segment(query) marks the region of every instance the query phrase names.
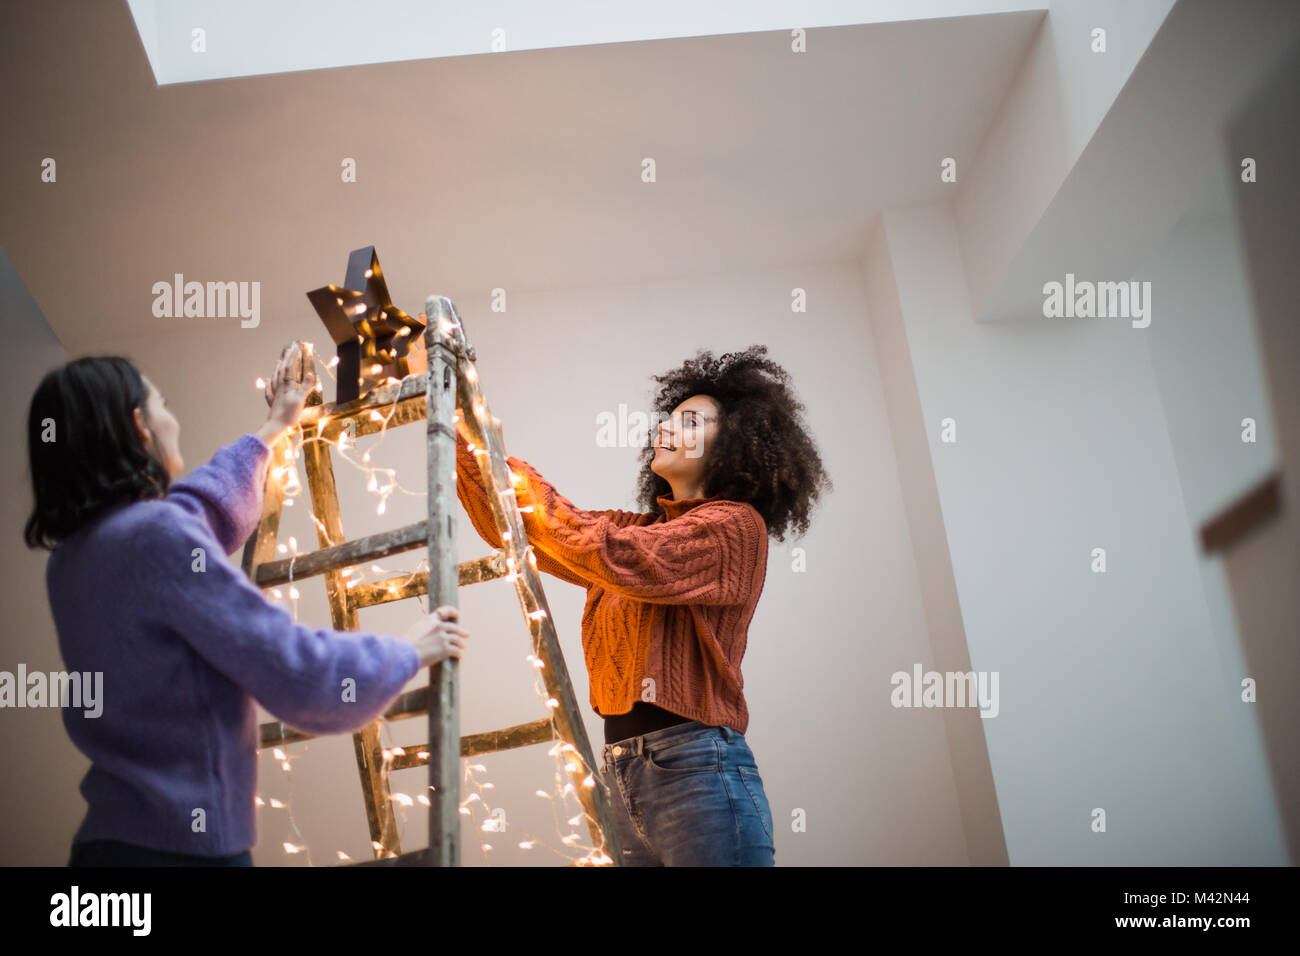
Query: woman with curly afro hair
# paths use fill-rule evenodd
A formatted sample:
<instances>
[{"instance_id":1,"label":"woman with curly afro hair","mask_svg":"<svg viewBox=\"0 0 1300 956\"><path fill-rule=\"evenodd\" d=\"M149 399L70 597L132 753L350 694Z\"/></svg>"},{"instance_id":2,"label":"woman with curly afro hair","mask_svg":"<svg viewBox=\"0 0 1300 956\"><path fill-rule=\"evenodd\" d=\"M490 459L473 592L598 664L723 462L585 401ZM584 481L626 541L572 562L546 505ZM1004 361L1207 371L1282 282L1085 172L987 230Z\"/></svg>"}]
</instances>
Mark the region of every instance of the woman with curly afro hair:
<instances>
[{"instance_id":1,"label":"woman with curly afro hair","mask_svg":"<svg viewBox=\"0 0 1300 956\"><path fill-rule=\"evenodd\" d=\"M805 534L815 502L832 487L786 373L759 345L716 358L707 349L658 377L653 426L640 456L639 512L579 509L524 461L506 458L517 479L516 491L538 568L587 590L581 633L593 707L604 719L602 782L611 800L625 866L774 865L774 824L755 757L744 736L749 721L741 670L750 624L765 580L769 536L783 542L787 533ZM480 536L495 548L501 544L473 448L458 427L457 492Z\"/></svg>"}]
</instances>

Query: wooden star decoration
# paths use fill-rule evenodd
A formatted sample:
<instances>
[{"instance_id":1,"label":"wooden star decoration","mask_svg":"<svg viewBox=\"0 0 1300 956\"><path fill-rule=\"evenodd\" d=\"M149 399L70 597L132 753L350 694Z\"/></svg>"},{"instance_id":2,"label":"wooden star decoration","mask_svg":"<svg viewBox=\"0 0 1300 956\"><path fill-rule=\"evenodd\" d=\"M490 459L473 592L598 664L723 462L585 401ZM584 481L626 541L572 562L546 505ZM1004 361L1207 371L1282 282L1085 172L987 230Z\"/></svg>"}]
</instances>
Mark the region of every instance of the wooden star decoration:
<instances>
[{"instance_id":1,"label":"wooden star decoration","mask_svg":"<svg viewBox=\"0 0 1300 956\"><path fill-rule=\"evenodd\" d=\"M332 284L306 293L337 347L338 359L336 374L336 404L352 401L391 378L400 380L409 373L407 358L412 342L418 339L426 324L393 306L373 245L352 251L349 257L345 280L342 287Z\"/></svg>"}]
</instances>

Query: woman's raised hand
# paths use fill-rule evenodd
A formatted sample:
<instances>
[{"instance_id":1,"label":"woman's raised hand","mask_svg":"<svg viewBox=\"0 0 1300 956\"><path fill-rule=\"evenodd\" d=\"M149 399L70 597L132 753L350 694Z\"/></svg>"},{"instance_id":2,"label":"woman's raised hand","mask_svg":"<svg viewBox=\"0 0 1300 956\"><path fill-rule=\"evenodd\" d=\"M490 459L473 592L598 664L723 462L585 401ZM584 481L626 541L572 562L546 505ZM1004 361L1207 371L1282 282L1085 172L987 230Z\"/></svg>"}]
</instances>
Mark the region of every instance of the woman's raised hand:
<instances>
[{"instance_id":1,"label":"woman's raised hand","mask_svg":"<svg viewBox=\"0 0 1300 956\"><path fill-rule=\"evenodd\" d=\"M266 385L265 397L270 407L269 421L285 428L295 428L308 396L317 386L314 358L297 342L284 349L273 375Z\"/></svg>"}]
</instances>

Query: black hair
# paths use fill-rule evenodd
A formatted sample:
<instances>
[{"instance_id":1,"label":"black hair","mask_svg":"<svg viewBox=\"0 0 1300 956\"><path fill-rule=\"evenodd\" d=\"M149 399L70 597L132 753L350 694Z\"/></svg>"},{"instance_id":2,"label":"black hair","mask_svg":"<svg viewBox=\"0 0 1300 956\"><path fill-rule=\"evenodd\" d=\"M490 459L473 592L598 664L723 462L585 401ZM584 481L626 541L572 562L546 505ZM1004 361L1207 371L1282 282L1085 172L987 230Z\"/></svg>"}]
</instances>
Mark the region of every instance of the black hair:
<instances>
[{"instance_id":1,"label":"black hair","mask_svg":"<svg viewBox=\"0 0 1300 956\"><path fill-rule=\"evenodd\" d=\"M813 439L802 420L803 405L795 398L787 371L767 357L767 347L761 344L716 358L704 349L675 369L652 378L660 384L652 408L665 418L683 401L698 393L713 398L720 406L716 432L703 467L704 496L750 503L762 515L771 536L782 542L790 530L801 536L807 531L811 510L822 494L833 489ZM657 430L653 427L641 455L642 466L638 486L638 504L643 510L664 513L656 498L673 494L670 484L651 469Z\"/></svg>"},{"instance_id":2,"label":"black hair","mask_svg":"<svg viewBox=\"0 0 1300 956\"><path fill-rule=\"evenodd\" d=\"M48 372L35 390L28 412L28 458L34 505L23 531L27 547L53 550L62 540L118 504L165 495L171 483L167 470L147 451L133 421L133 409L144 407L149 391L137 368L127 359L115 356L80 358Z\"/></svg>"}]
</instances>

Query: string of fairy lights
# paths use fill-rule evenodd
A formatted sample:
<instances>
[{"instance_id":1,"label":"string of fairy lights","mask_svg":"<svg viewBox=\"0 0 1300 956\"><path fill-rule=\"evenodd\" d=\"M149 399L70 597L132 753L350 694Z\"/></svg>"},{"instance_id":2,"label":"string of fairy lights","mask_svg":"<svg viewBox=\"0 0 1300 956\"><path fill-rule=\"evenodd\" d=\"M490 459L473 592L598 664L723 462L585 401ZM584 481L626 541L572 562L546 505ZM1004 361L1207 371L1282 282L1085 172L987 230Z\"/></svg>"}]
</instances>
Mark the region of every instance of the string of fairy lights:
<instances>
[{"instance_id":1,"label":"string of fairy lights","mask_svg":"<svg viewBox=\"0 0 1300 956\"><path fill-rule=\"evenodd\" d=\"M553 790L536 789L535 796L550 801L556 836L564 851L511 822L511 816L489 802L485 792L494 789L485 765L463 757L462 793L469 793L459 804L459 813L474 820L481 858L486 862L494 848L487 835L511 831L524 838L517 842L519 849L551 851L571 865L607 865L613 862L602 847L586 846L577 828L589 820L572 779L563 778L586 770L583 787L595 787L593 769L586 766L576 747L560 738L554 719L559 702L549 695L541 675L546 663L532 652L525 657L532 670L534 692L547 708L556 742L547 752L555 761ZM305 441L322 442L338 454L331 457L345 462L365 474L367 492L379 495L376 514L384 514L388 497L395 491L416 497L427 497L427 492L408 490L397 481L395 469L371 464L372 454L383 442L406 380L426 373L414 372L400 380L390 375L384 384L399 386L385 415L372 408L369 419L381 423L376 445L356 458L355 436L341 428L335 441L322 437L320 428L307 440L300 429L295 429L282 461L274 466L284 494L283 506L292 507L301 487L296 466ZM412 795L389 788L392 759L406 754L406 749L393 743L390 722L381 717L382 775L397 822L399 843L406 828L408 810L418 803L427 808L431 803L425 791ZM287 825L298 840L281 843L285 855L305 854L308 867L312 865L311 851L293 816L292 777L294 759L280 746L272 751L286 779L287 801L255 795L255 806L285 811ZM546 609L530 607L533 597L518 566L518 547L507 529L502 534L508 580L513 581L535 643L538 638ZM276 549L290 558L288 593L293 620L297 620L298 589L293 585L293 565L299 555L296 538L291 536ZM519 506L513 484L523 480L510 470L511 486L500 493L507 515L512 507L523 513L532 512L532 505ZM389 593L397 594L402 585L393 582L394 571L373 563L370 569L376 576L386 576ZM342 570L348 590L368 582L363 573L352 567ZM487 408L480 397L472 403L481 434L486 434ZM311 513L324 547L337 545L319 518ZM429 562L425 557L402 583L409 584ZM478 376L472 362L465 369L466 378L477 387ZM530 543L524 552L534 570L538 564ZM338 356L323 366L332 381ZM481 458L489 452L469 442L469 450ZM372 841L372 849L381 856L389 851L381 843ZM335 851L339 862L352 862L352 858L342 850ZM274 598L284 600L283 590L272 588ZM417 758L428 760L428 751L418 750ZM258 378L255 387L265 390L265 379ZM299 759L310 750L303 742ZM570 812L569 800L578 806L575 814ZM440 319L444 333L450 331L444 319ZM425 603L420 602L423 613L429 613ZM459 410L454 421L461 422Z\"/></svg>"}]
</instances>

